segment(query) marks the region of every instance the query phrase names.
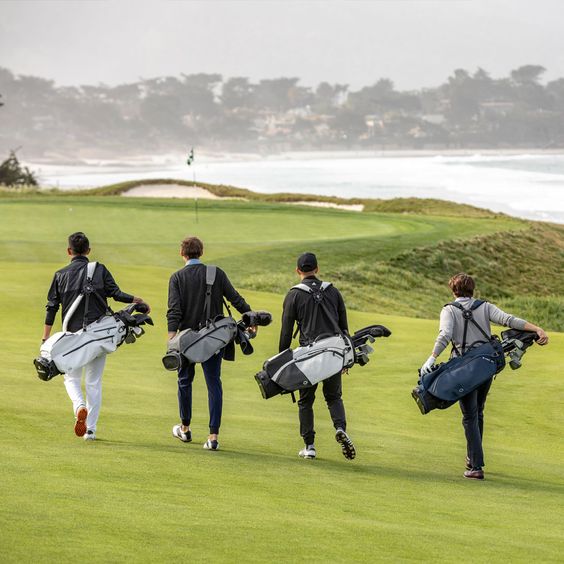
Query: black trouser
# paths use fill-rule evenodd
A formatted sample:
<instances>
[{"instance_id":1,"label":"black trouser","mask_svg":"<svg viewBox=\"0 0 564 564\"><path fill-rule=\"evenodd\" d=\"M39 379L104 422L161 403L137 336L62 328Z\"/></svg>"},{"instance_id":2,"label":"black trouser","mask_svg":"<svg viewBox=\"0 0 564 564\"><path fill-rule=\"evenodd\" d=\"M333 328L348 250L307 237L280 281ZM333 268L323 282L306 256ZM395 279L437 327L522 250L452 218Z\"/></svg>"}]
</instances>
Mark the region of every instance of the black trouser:
<instances>
[{"instance_id":1,"label":"black trouser","mask_svg":"<svg viewBox=\"0 0 564 564\"><path fill-rule=\"evenodd\" d=\"M484 467L484 458L482 445L483 431L484 426L483 417L484 408L487 396L493 380L492 378L472 392L459 400L461 410L463 415L462 422L464 429L467 442L467 455L473 468Z\"/></svg>"},{"instance_id":2,"label":"black trouser","mask_svg":"<svg viewBox=\"0 0 564 564\"><path fill-rule=\"evenodd\" d=\"M342 399L342 377L340 372L322 382L324 397L335 428L341 428L346 431L346 422L344 405ZM299 398L298 402L300 427L300 433L306 445L313 444L315 435L314 426L314 419L313 404L315 400L315 394L318 384L313 386L299 391Z\"/></svg>"}]
</instances>

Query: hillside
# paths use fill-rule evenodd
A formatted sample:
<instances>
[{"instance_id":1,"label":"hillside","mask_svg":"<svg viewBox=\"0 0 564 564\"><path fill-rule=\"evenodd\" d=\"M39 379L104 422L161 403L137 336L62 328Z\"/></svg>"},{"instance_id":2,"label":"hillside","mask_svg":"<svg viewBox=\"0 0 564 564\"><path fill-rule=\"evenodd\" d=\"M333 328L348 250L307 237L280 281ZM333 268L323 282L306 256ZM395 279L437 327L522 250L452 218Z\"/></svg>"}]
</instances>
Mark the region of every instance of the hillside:
<instances>
[{"instance_id":1,"label":"hillside","mask_svg":"<svg viewBox=\"0 0 564 564\"><path fill-rule=\"evenodd\" d=\"M296 194L263 194L228 186L197 184L216 195L237 200L199 200L197 218L193 200L122 198L118 195L140 184L176 184L192 186L191 182L155 180L129 182L91 190L70 192L0 192L0 201L26 216L26 209L44 215L45 206L82 212L83 226L92 224L87 208L94 206L107 220L102 243L112 258L117 255L109 235L123 213L134 213L138 230L126 240L118 240L119 259L128 264L136 261L131 257L139 252L146 260L171 269L177 264L169 249L188 233L199 233L207 243L208 255L227 270L235 283L244 288L283 294L292 284L295 257L306 249L318 253L322 275L339 285L346 297L348 305L354 309L435 319L441 306L451 298L445 282L453 273L464 270L476 276L479 295L552 330L564 330L563 302L564 298L564 226L520 220L470 206L429 199L372 200L331 198ZM358 213L283 204L295 201L322 201L340 204L364 204L364 212ZM153 226L156 217L160 221L158 242L143 247L143 234L147 224ZM24 217L16 220L16 233ZM6 227L14 221L8 216ZM28 252L36 253L37 245Z\"/></svg>"}]
</instances>

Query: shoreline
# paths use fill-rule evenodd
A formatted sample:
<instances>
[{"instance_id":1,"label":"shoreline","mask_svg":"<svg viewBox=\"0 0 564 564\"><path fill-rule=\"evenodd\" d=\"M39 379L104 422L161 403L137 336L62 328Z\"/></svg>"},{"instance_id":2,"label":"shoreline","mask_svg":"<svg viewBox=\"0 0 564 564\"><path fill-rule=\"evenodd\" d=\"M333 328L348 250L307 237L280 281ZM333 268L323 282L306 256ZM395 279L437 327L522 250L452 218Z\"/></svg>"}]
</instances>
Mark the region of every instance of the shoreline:
<instances>
[{"instance_id":1,"label":"shoreline","mask_svg":"<svg viewBox=\"0 0 564 564\"><path fill-rule=\"evenodd\" d=\"M466 157L480 156L491 157L535 157L564 155L564 149L512 148L496 149L471 148L467 149L422 149L342 150L288 151L263 154L252 152L239 153L203 150L199 151L197 163L221 163L271 161L349 159L393 158ZM156 155L150 155L142 154L129 156L119 159L109 159L103 156L48 157L25 159L25 164L31 167L38 166L98 167L102 168L121 167L132 168L141 166L153 168L176 164L180 166L184 165L185 153L163 153Z\"/></svg>"}]
</instances>

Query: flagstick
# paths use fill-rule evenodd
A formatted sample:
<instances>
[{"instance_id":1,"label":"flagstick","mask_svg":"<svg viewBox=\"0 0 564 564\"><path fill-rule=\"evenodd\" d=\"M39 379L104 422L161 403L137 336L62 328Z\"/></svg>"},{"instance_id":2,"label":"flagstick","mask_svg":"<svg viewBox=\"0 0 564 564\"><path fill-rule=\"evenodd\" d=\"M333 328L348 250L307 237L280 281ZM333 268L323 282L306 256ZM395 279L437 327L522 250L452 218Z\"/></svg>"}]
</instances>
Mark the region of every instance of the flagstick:
<instances>
[{"instance_id":1,"label":"flagstick","mask_svg":"<svg viewBox=\"0 0 564 564\"><path fill-rule=\"evenodd\" d=\"M193 185L195 189L196 187L196 172L194 158L192 162L193 178ZM198 213L198 199L196 196L195 201L195 208L196 224L200 223L199 222ZM192 150L192 156L193 154L193 148Z\"/></svg>"}]
</instances>

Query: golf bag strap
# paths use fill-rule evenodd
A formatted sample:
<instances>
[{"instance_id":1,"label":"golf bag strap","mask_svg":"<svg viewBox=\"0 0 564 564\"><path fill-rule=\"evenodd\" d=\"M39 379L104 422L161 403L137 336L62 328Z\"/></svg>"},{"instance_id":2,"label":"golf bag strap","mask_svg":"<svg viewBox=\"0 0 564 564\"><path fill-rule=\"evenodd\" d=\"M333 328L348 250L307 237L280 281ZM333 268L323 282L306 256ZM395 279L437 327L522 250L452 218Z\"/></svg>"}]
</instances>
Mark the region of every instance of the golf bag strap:
<instances>
[{"instance_id":1,"label":"golf bag strap","mask_svg":"<svg viewBox=\"0 0 564 564\"><path fill-rule=\"evenodd\" d=\"M82 290L79 295L75 299L69 308L63 320L62 327L62 331L65 332L67 331L68 324L82 300L83 300L84 296ZM83 270L83 279L87 278L87 272L88 266L92 263L88 263L88 264ZM82 284L84 287L84 279Z\"/></svg>"},{"instance_id":2,"label":"golf bag strap","mask_svg":"<svg viewBox=\"0 0 564 564\"><path fill-rule=\"evenodd\" d=\"M86 278L83 287L82 293L85 297L85 302L83 320L83 329L87 329L88 321L89 303L91 294L95 294L97 298L101 299L93 285L93 279L94 273L98 262L88 262L86 269ZM102 298L102 302L104 302L104 308L107 309L107 306L104 300Z\"/></svg>"},{"instance_id":3,"label":"golf bag strap","mask_svg":"<svg viewBox=\"0 0 564 564\"><path fill-rule=\"evenodd\" d=\"M308 293L314 293L314 292L311 288L311 287L302 282L292 287L292 289L299 289ZM320 288L323 292L325 290L332 285L330 282L323 281Z\"/></svg>"},{"instance_id":4,"label":"golf bag strap","mask_svg":"<svg viewBox=\"0 0 564 564\"><path fill-rule=\"evenodd\" d=\"M328 308L326 303L322 300L318 303L318 307L321 307L324 311L331 322L333 326L334 329L338 334L343 335L343 330L339 327L338 323L333 314ZM317 314L317 309L316 312Z\"/></svg>"},{"instance_id":5,"label":"golf bag strap","mask_svg":"<svg viewBox=\"0 0 564 564\"><path fill-rule=\"evenodd\" d=\"M232 317L232 314L229 306L224 297L223 300L223 304L227 310L229 318L230 317Z\"/></svg>"},{"instance_id":6,"label":"golf bag strap","mask_svg":"<svg viewBox=\"0 0 564 564\"><path fill-rule=\"evenodd\" d=\"M462 353L466 352L466 342L468 326L469 322L472 322L476 328L480 331L488 342L491 338L475 320L472 312L485 303L483 300L475 300L469 309L465 309L459 302L452 302L445 305L451 305L462 311L464 320L463 337L461 345ZM461 353L458 349L453 341L451 341L454 350L459 357Z\"/></svg>"},{"instance_id":7,"label":"golf bag strap","mask_svg":"<svg viewBox=\"0 0 564 564\"><path fill-rule=\"evenodd\" d=\"M211 305L211 294L213 285L216 277L217 267L212 265L206 265L206 292L204 308L206 322L210 319Z\"/></svg>"},{"instance_id":8,"label":"golf bag strap","mask_svg":"<svg viewBox=\"0 0 564 564\"><path fill-rule=\"evenodd\" d=\"M326 314L337 333L342 335L343 333L334 316L327 306L324 301L324 291L332 285L332 283L323 281L318 291L303 283L294 286L292 287L304 291L310 294L314 300L316 305L313 316L312 325L315 327L320 306ZM294 336L295 337L299 329L299 325Z\"/></svg>"},{"instance_id":9,"label":"golf bag strap","mask_svg":"<svg viewBox=\"0 0 564 564\"><path fill-rule=\"evenodd\" d=\"M97 262L89 262L83 270L83 274L82 289L79 295L75 299L69 308L68 312L63 320L62 329L63 333L67 331L68 324L80 304L86 295L85 311L83 325L87 315L88 301L88 295L84 290L92 279Z\"/></svg>"}]
</instances>

